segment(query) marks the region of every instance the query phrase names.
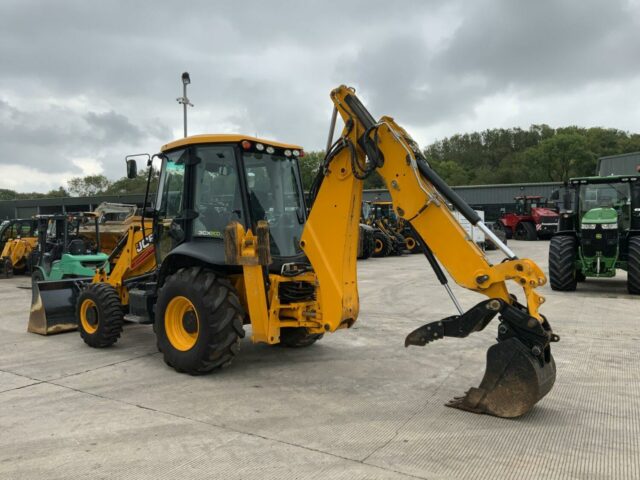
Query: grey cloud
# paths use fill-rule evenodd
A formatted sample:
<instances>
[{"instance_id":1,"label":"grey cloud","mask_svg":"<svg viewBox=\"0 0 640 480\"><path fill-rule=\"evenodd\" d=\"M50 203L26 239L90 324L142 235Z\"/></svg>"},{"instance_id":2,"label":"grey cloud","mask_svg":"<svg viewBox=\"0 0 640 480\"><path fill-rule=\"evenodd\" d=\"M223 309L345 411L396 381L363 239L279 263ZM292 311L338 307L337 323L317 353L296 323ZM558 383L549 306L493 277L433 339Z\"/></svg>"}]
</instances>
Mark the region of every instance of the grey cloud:
<instances>
[{"instance_id":1,"label":"grey cloud","mask_svg":"<svg viewBox=\"0 0 640 480\"><path fill-rule=\"evenodd\" d=\"M169 128L156 122L148 128L135 125L125 116L112 111L102 113L94 112L79 113L73 109L56 106L50 106L36 112L23 111L11 105L6 101L0 100L0 143L4 151L0 158L0 164L18 164L45 172L56 173L63 171L82 172L70 162L75 158L97 158L102 162L106 172L111 176L122 176L122 159L126 153L132 153L128 148L151 142L156 146L169 136Z\"/></svg>"},{"instance_id":2,"label":"grey cloud","mask_svg":"<svg viewBox=\"0 0 640 480\"><path fill-rule=\"evenodd\" d=\"M308 2L220 1L196 0L188 2L114 0L110 2L5 0L0 5L0 142L5 153L0 164L21 163L49 173L69 168L69 157L96 158L112 178L121 176L121 158L132 151L155 151L181 129L181 113L175 99L180 94L179 73L188 69L193 79L188 93L196 107L190 111L190 132L215 132L231 126L239 132L273 137L315 149L324 147L331 105L328 96L330 89L342 83L356 86L374 115L386 114L420 128L457 121L473 114L474 108L491 96L509 91L544 100L599 82L622 86L626 79L640 75L634 61L639 52L638 5L618 0L595 2L572 0L516 2L506 0L454 1L441 0L392 2L375 0ZM545 122L554 123L552 102Z\"/></svg>"},{"instance_id":3,"label":"grey cloud","mask_svg":"<svg viewBox=\"0 0 640 480\"><path fill-rule=\"evenodd\" d=\"M475 3L451 44L438 61L441 68L459 74L473 72L490 78L496 85L514 83L542 89L554 84L572 88L597 79L617 78L638 74L637 68L630 59L640 57L640 45L638 31L638 18L634 16L629 3L623 0L599 1L572 0L521 2L505 0L485 1Z\"/></svg>"}]
</instances>

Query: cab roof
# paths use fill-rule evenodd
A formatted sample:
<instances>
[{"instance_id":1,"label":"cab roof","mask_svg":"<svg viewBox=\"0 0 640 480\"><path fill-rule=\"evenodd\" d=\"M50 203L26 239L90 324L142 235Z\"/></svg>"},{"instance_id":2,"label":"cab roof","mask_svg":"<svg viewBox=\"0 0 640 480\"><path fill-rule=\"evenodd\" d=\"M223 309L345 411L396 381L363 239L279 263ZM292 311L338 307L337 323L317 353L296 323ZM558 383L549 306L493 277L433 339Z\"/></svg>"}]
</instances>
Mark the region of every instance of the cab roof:
<instances>
[{"instance_id":1,"label":"cab roof","mask_svg":"<svg viewBox=\"0 0 640 480\"><path fill-rule=\"evenodd\" d=\"M636 175L610 175L612 176L598 177L600 176L586 177L582 177L570 178L569 183L573 185L584 184L597 184L614 183L633 182L640 181L640 176Z\"/></svg>"},{"instance_id":2,"label":"cab roof","mask_svg":"<svg viewBox=\"0 0 640 480\"><path fill-rule=\"evenodd\" d=\"M161 151L164 152L183 146L199 144L218 144L239 143L245 140L255 143L260 143L279 148L298 150L304 150L301 146L273 141L245 135L235 134L201 134L179 139L162 146Z\"/></svg>"}]
</instances>

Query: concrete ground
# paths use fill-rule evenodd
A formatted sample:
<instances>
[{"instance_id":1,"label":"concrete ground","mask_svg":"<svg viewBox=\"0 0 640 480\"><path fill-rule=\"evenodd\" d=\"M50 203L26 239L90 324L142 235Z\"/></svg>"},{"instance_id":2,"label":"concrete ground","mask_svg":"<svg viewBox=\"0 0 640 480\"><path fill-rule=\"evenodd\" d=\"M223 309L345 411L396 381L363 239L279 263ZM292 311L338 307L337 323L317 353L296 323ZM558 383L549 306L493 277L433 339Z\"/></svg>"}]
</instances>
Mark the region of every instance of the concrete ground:
<instances>
[{"instance_id":1,"label":"concrete ground","mask_svg":"<svg viewBox=\"0 0 640 480\"><path fill-rule=\"evenodd\" d=\"M361 317L353 329L328 335L311 348L292 350L242 342L242 352L233 365L220 373L199 377L180 375L165 365L157 351L151 326L129 325L115 347L97 351L86 346L75 332L45 338L26 332L30 295L28 278L0 279L0 479L133 478L137 479L210 478L239 479L349 479L640 478L640 299L626 295L625 273L613 280L587 281L574 293L553 293L547 285L540 290L548 298L543 310L562 340L552 346L559 371L555 388L528 414L514 421L472 414L442 406L449 399L480 383L486 350L494 341L497 321L468 339L446 339L422 348L403 348L404 335L422 324L452 314L454 309L421 255L360 261ZM547 242L513 242L509 244L519 255L532 257L546 270ZM485 298L455 287L465 308Z\"/></svg>"}]
</instances>

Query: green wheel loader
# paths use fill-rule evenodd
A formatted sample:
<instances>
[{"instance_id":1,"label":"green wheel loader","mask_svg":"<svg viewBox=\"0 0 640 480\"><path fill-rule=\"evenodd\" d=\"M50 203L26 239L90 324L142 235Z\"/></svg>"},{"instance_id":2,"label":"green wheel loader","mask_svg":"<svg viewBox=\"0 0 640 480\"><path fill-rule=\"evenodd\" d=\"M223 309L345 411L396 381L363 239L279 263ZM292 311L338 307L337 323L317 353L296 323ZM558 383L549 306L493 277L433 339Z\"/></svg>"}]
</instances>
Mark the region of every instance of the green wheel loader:
<instances>
[{"instance_id":1,"label":"green wheel loader","mask_svg":"<svg viewBox=\"0 0 640 480\"><path fill-rule=\"evenodd\" d=\"M567 184L564 195L558 230L551 239L549 250L549 268L550 284L553 290L564 291L574 291L578 283L590 277L615 277L617 268L627 272L627 286L629 293L640 294L640 176L611 176L607 177L595 177L573 178Z\"/></svg>"}]
</instances>

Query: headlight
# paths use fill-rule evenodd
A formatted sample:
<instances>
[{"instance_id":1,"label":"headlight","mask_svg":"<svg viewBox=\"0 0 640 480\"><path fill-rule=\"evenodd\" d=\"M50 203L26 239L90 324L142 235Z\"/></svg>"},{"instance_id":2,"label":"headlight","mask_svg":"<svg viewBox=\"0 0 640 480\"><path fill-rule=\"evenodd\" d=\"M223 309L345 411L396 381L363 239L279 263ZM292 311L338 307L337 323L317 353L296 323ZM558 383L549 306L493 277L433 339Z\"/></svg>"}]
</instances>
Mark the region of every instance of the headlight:
<instances>
[{"instance_id":1,"label":"headlight","mask_svg":"<svg viewBox=\"0 0 640 480\"><path fill-rule=\"evenodd\" d=\"M602 228L608 230L618 229L616 228L618 227L616 223L611 223L609 224L602 224Z\"/></svg>"},{"instance_id":2,"label":"headlight","mask_svg":"<svg viewBox=\"0 0 640 480\"><path fill-rule=\"evenodd\" d=\"M583 224L582 227L583 230L591 230L596 228L596 224Z\"/></svg>"}]
</instances>

